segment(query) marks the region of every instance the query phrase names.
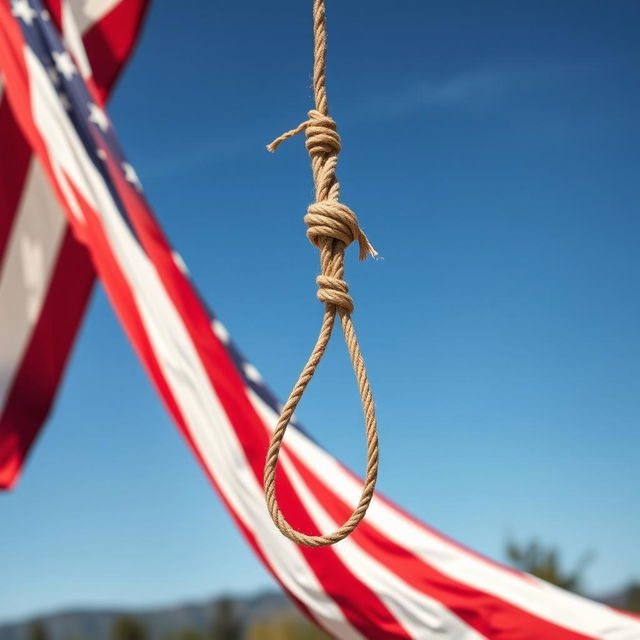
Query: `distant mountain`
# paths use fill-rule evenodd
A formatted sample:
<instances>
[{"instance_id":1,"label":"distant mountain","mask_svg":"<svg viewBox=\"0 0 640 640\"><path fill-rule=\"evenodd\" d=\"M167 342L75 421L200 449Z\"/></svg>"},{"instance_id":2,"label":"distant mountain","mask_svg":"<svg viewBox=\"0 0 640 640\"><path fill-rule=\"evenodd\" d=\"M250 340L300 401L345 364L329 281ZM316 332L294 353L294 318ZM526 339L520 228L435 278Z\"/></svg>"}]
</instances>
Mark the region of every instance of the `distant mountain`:
<instances>
[{"instance_id":1,"label":"distant mountain","mask_svg":"<svg viewBox=\"0 0 640 640\"><path fill-rule=\"evenodd\" d=\"M32 640L34 623L43 624L45 640L112 640L112 631L115 621L124 616L136 618L145 627L149 640L193 640L193 632L210 635L223 599L229 603L233 617L239 620L244 631L255 625L283 619L302 624L302 617L286 597L278 592L265 592L253 596L212 599L204 602L146 609L107 608L103 609L80 609L39 616L16 622L0 624L0 640ZM640 584L632 584L599 600L611 606L621 609L640 612ZM286 637L312 638L321 637L304 633L300 635L290 635ZM285 637L279 635L269 637Z\"/></svg>"},{"instance_id":2,"label":"distant mountain","mask_svg":"<svg viewBox=\"0 0 640 640\"><path fill-rule=\"evenodd\" d=\"M111 632L115 621L122 616L130 616L141 622L147 630L149 640L165 640L169 637L189 631L204 633L210 632L216 619L221 598L204 602L141 610L109 608L101 609L83 609L64 611L48 615L39 616L13 623L0 624L0 640L30 640L30 632L35 622L42 623L48 640L111 640ZM285 616L289 618L301 618L297 611L284 595L274 592L266 592L254 596L241 598L237 597L224 598L231 603L231 609L235 617L239 619L244 629L255 623L268 621L278 616Z\"/></svg>"}]
</instances>

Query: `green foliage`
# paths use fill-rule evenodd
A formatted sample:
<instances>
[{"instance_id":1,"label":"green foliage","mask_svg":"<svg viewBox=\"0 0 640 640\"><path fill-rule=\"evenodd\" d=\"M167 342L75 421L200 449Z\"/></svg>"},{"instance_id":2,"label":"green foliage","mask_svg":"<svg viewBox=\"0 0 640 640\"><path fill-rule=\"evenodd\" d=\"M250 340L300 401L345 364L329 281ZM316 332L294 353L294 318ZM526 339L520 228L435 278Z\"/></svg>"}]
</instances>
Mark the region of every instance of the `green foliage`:
<instances>
[{"instance_id":1,"label":"green foliage","mask_svg":"<svg viewBox=\"0 0 640 640\"><path fill-rule=\"evenodd\" d=\"M147 640L148 637L146 629L140 621L131 616L121 616L114 621L111 636L113 640Z\"/></svg>"},{"instance_id":2,"label":"green foliage","mask_svg":"<svg viewBox=\"0 0 640 640\"><path fill-rule=\"evenodd\" d=\"M164 636L164 640L209 640L206 634L201 632L196 629L190 628L186 628L168 634Z\"/></svg>"},{"instance_id":3,"label":"green foliage","mask_svg":"<svg viewBox=\"0 0 640 640\"><path fill-rule=\"evenodd\" d=\"M28 640L47 640L48 636L44 624L40 621L34 621L30 626L29 631Z\"/></svg>"},{"instance_id":4,"label":"green foliage","mask_svg":"<svg viewBox=\"0 0 640 640\"><path fill-rule=\"evenodd\" d=\"M242 636L242 625L234 609L233 602L229 599L223 598L217 602L217 608L211 632L212 640L241 640Z\"/></svg>"},{"instance_id":5,"label":"green foliage","mask_svg":"<svg viewBox=\"0 0 640 640\"><path fill-rule=\"evenodd\" d=\"M640 583L630 585L627 591L626 602L624 606L625 609L631 612L640 613Z\"/></svg>"},{"instance_id":6,"label":"green foliage","mask_svg":"<svg viewBox=\"0 0 640 640\"><path fill-rule=\"evenodd\" d=\"M329 640L329 637L317 627L303 619L289 615L282 615L272 618L271 620L258 622L252 624L247 633L246 640Z\"/></svg>"},{"instance_id":7,"label":"green foliage","mask_svg":"<svg viewBox=\"0 0 640 640\"><path fill-rule=\"evenodd\" d=\"M584 554L571 572L564 569L560 560L560 555L557 549L543 545L538 540L534 539L524 546L513 541L508 541L506 547L506 554L510 562L517 568L564 589L578 593L582 591L582 586L584 571L594 558L591 553Z\"/></svg>"}]
</instances>

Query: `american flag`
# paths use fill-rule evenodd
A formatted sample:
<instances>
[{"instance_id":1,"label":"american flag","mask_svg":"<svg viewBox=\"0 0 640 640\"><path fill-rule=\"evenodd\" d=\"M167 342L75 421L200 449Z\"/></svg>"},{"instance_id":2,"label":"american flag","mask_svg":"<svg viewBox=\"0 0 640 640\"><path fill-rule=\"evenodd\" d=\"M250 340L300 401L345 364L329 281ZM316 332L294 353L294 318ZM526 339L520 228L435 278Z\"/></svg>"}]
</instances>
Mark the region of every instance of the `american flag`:
<instances>
[{"instance_id":1,"label":"american flag","mask_svg":"<svg viewBox=\"0 0 640 640\"><path fill-rule=\"evenodd\" d=\"M141 0L0 0L0 70L2 77L0 179L0 486L13 486L32 443L45 420L81 320L95 272L104 285L117 316L170 414L251 547L291 598L308 617L334 637L343 639L552 640L639 640L640 620L493 562L461 546L422 523L380 495L375 497L364 522L350 538L330 548L301 548L282 536L271 522L263 498L262 473L269 437L277 419L279 404L259 374L232 342L227 330L198 297L182 260L169 244L146 203L142 186L123 152L105 108L105 98L134 43L147 3ZM286 436L278 478L278 497L285 514L293 526L314 535L333 528L349 515L360 494L361 481L294 423Z\"/></svg>"}]
</instances>

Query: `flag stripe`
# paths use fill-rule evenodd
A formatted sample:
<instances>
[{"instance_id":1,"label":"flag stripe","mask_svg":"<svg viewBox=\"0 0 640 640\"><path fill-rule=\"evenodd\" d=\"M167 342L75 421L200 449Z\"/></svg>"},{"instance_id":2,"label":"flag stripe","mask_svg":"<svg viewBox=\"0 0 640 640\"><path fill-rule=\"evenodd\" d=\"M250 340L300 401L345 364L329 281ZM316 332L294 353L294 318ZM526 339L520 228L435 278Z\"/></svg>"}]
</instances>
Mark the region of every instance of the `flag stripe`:
<instances>
[{"instance_id":1,"label":"flag stripe","mask_svg":"<svg viewBox=\"0 0 640 640\"><path fill-rule=\"evenodd\" d=\"M443 604L473 628L485 636L495 638L495 624L493 620L496 614L500 616L509 633L514 629L528 629L533 636L553 640L559 639L584 640L590 636L576 633L522 610L505 600L500 600L469 585L453 580L434 568L365 521L353 537L353 541L367 553L377 558L381 564L396 574L401 580ZM287 457L308 485L308 489L331 515L334 523L342 520L349 515L349 505L340 501L336 501L336 497L301 460L294 456ZM469 606L469 602L474 602L473 610Z\"/></svg>"},{"instance_id":2,"label":"flag stripe","mask_svg":"<svg viewBox=\"0 0 640 640\"><path fill-rule=\"evenodd\" d=\"M552 622L560 628L596 637L610 637L598 635L603 628L615 629L620 620L620 613L608 607L555 588L528 575L509 569L469 551L420 523L406 517L401 511L378 495L374 499L363 527L359 527L355 534L356 540L387 553L391 550L400 557L402 548L435 574L423 577L429 582L444 578L450 586L463 585L472 590L474 598L484 594L492 599L492 607L498 602L503 613L511 606L508 614L512 617L533 615ZM347 515L361 491L361 483L334 459L295 430L288 434L289 449L294 452L290 459L303 467L314 492L322 496L322 503L335 510L338 519ZM395 539L403 543L389 543L389 529L397 533ZM274 424L278 416L273 413L264 417ZM316 469L322 469L324 473L315 473ZM272 410L265 408L264 413Z\"/></svg>"},{"instance_id":3,"label":"flag stripe","mask_svg":"<svg viewBox=\"0 0 640 640\"><path fill-rule=\"evenodd\" d=\"M82 210L87 236L90 240L93 222L82 203L99 212L109 245L117 251L117 261L126 274L137 306L162 367L182 413L189 425L206 426L198 432L218 454L220 467L225 461L234 460L234 456L219 456L220 439L211 440L212 426L221 429L226 415L213 391L187 331L172 307L163 287L124 220L120 218L116 206L111 199L111 191L101 181L101 174L95 169L56 102L44 71L27 48L25 55L29 74L32 112L37 129L44 137L47 155L55 158L60 170L51 174L59 180L64 180L75 189L74 199ZM409 637L377 598L365 585L361 585L337 562L334 568L347 582L359 587L354 593L363 597L363 608L349 608L349 615L365 632L367 637ZM248 490L246 478L238 488L238 504L233 506L237 511L241 505L244 510L240 515L247 522L257 521L262 538L267 531L270 544L261 546L266 556L278 548L295 549L293 543L282 538L270 524L263 500L261 485L255 477L256 471L249 466L246 471L252 474L253 479ZM345 597L351 595L324 563L324 578L334 580L330 587L336 592L342 589ZM240 405L247 419L251 414L251 406L231 389L227 399ZM289 551L277 557L279 571L291 571ZM226 483L238 484L243 478L231 468L223 478ZM308 604L317 611L321 593L313 592ZM92 245L96 262L105 283L111 278L109 271L101 268ZM300 585L300 576L305 574L298 568L293 575L296 585ZM329 627L339 622L333 614L324 624ZM209 416L215 406L218 419L212 425ZM212 347L216 346L213 333L207 325ZM229 438L233 431L228 428L219 435ZM264 430L264 425L256 424L255 429ZM227 374L234 375L230 364ZM74 225L82 223L72 217ZM232 495L233 487L225 494Z\"/></svg>"},{"instance_id":4,"label":"flag stripe","mask_svg":"<svg viewBox=\"0 0 640 640\"><path fill-rule=\"evenodd\" d=\"M31 163L24 197L18 208L18 215L5 250L2 275L0 279L0 351L3 355L3 368L0 372L0 407L5 406L5 399L12 382L12 374L20 361L39 316L42 304L47 294L49 280L66 227L65 218L56 201L48 197L50 188L38 162L34 159Z\"/></svg>"},{"instance_id":5,"label":"flag stripe","mask_svg":"<svg viewBox=\"0 0 640 640\"><path fill-rule=\"evenodd\" d=\"M235 496L234 508L246 522L259 518L260 526L253 525L254 530L272 532L269 545L263 548L268 556L276 541L289 547L294 545L282 538L270 525L262 493L262 462L267 444L267 432L244 395L237 391L242 388L242 382L224 349L213 333L210 321L189 287L179 287L185 281L158 229L153 227L150 219L141 220L140 209L132 203L128 209L138 237L143 241L144 253L130 237L124 236L126 226L103 216L102 223L111 222L119 232L109 243L117 250L122 246L129 246L129 252L119 256L118 263L124 265L129 279L138 293L137 299L140 311L146 315L147 330L156 345L156 353L163 352L160 362L167 360L166 377L183 409L190 434L198 441L200 450L209 451L220 448L220 442L227 442L229 457L217 458L213 469L221 468L229 460L242 461L246 473L254 475L250 487L252 502L241 510L239 504L247 502L247 488L241 485L237 489L228 482L234 471L230 468L224 476L226 494ZM298 550L310 565L310 556L318 557L318 551L323 552L322 562L316 562L316 576L325 592L338 594L341 590L359 599L370 615L364 616L350 609L344 613L350 623L368 638L409 637L370 587L360 581L340 563L332 549L316 550L303 548ZM294 492L289 490L293 499L290 506L306 527L314 526ZM206 404L217 407L214 421L206 408ZM140 285L140 276L148 268L154 269ZM188 362L178 362L181 354L183 358L190 353ZM282 486L288 488L288 479L281 478ZM162 307L153 306L168 296ZM212 440L212 431L217 428L217 438ZM243 429L234 429L234 424L243 424ZM174 373L180 365L180 376ZM184 379L190 379L190 385L185 385ZM162 326L158 326L159 317L163 320ZM160 281L163 274L169 277ZM190 320L185 322L185 313ZM179 337L179 346L174 346ZM249 459L244 458L247 451Z\"/></svg>"},{"instance_id":6,"label":"flag stripe","mask_svg":"<svg viewBox=\"0 0 640 640\"><path fill-rule=\"evenodd\" d=\"M222 344L212 331L211 320L173 258L173 254L160 229L154 225L153 221L133 199L127 199L125 192L124 200L139 237L181 317L182 322L188 329L199 358L227 416L244 451L248 452L249 460L260 494L260 508L264 510L262 491L263 464L269 436L267 430L249 401L241 378ZM333 593L347 592L365 604L367 612L379 612L376 620L370 613L364 617L354 617L349 609L345 613L354 626L371 638L386 637L408 637L384 603L364 581L356 579L352 571L346 571L334 548L312 549L302 547L302 552L327 591ZM320 533L286 476L282 471L279 475L279 493L286 492L289 517L306 531ZM126 191L121 183L121 190Z\"/></svg>"},{"instance_id":7,"label":"flag stripe","mask_svg":"<svg viewBox=\"0 0 640 640\"><path fill-rule=\"evenodd\" d=\"M16 123L8 101L3 94L0 98L0 137L3 147L7 151L0 154L0 278L2 273L2 260L14 220L16 211L21 198L31 156L31 150L20 129Z\"/></svg>"},{"instance_id":8,"label":"flag stripe","mask_svg":"<svg viewBox=\"0 0 640 640\"><path fill-rule=\"evenodd\" d=\"M93 217L87 217L87 211L100 204L101 212L113 210L110 193L100 181L98 173L91 165L59 107L52 114L47 110L56 104L50 92L41 100L34 97L33 112L38 128L47 138L48 148L36 139L36 127L30 122L27 109L21 110L23 126L30 128L33 138L32 142L42 155L48 158L47 151L56 156L62 167L57 172L50 166L51 177L65 181L71 188L74 201L80 208L85 223L92 223ZM94 233L92 237L92 254L113 299L120 301L118 310L166 402L179 423L184 423L162 375L153 369L154 357L150 347L140 349L140 345L148 345L146 334L158 341L156 321L172 317L171 309L161 302L167 297L153 275L153 269L142 259L139 248L120 255L118 263L129 267L135 303L140 306L143 300L153 309L144 315L144 330L130 318L135 316L133 302L127 302L124 287L111 284L118 275L115 266L110 269L101 262L106 251L99 235ZM239 496L233 509L241 512L249 507L260 514L263 520L258 528L272 531L272 539L261 548L272 563L283 557L288 560L276 571L286 587L322 617L327 628L340 637L359 638L359 634L352 632L333 602L327 598L302 560L297 563L291 561L291 552L282 546L291 547L291 543L267 526L268 519L260 486L254 481L251 496L247 496L244 486L234 492ZM193 385L184 388L179 377L175 383L182 392L179 396L182 401L181 410L193 414L193 419L203 418L202 399L212 392L201 382L195 381L197 394L193 396ZM115 215L105 219L110 223L107 229L121 240L113 246L138 247L135 238L128 234L129 227ZM209 455L215 452L220 464L239 458L241 453L220 457L220 444L224 439L211 440L211 429L204 429L199 436L205 440L198 445L201 451L209 447ZM42 69L38 70L31 54L27 52L30 74L38 88L46 91L46 75ZM173 322L164 342L157 343L156 349L164 349L185 331ZM223 477L225 482L238 483L231 466ZM168 377L173 376L171 354L164 354L168 359L164 374ZM189 352L189 345L181 342L177 357ZM144 288L134 287L141 273L145 273ZM223 490L230 500L234 495L233 486ZM82 224L72 213L70 218L75 226ZM71 152L59 144L62 139L70 146ZM90 224L82 233L88 234L91 228ZM191 374L195 364L191 357ZM166 332L164 324L159 328ZM190 394L185 402L184 394ZM228 437L228 429L222 435ZM250 521L249 514L243 520ZM60 196L65 196L58 188Z\"/></svg>"},{"instance_id":9,"label":"flag stripe","mask_svg":"<svg viewBox=\"0 0 640 640\"><path fill-rule=\"evenodd\" d=\"M67 80L64 90L73 99L71 119L43 67L53 51L61 53L61 44L44 25L46 40L40 40L22 23L18 31L0 4L0 22L6 33L0 40L0 60L20 123L38 155L74 229L87 247L119 318L171 414L252 547L299 606L335 637L348 639L377 638L408 638L460 640L583 640L587 638L626 640L639 637L640 625L630 618L479 557L417 522L382 497L376 497L365 522L352 537L333 548L303 549L281 536L271 522L263 498L262 471L269 435L276 417L277 404L255 370L232 344L223 326L206 311L190 283L183 266L161 232L131 176L112 129L102 131L88 120L87 102L96 98L77 74ZM360 481L294 426L288 435L278 473L278 494L287 516L306 531L317 532L339 521L358 499Z\"/></svg>"},{"instance_id":10,"label":"flag stripe","mask_svg":"<svg viewBox=\"0 0 640 640\"><path fill-rule=\"evenodd\" d=\"M266 528L268 515L264 509L261 489L255 481L246 486L246 475L251 474L242 448L228 428L190 428L182 413L191 418L191 423L208 422L212 414L218 419L213 421L214 427L225 423L226 417L209 385L200 379L193 380L193 372L198 366L195 354L191 353L189 367L177 369L176 359L187 355L194 350L185 333L175 321L175 312L162 293L155 295L161 286L134 240L124 235L121 242L115 245L104 238L104 233L98 229L91 234L93 255L108 292L139 354L174 418L203 463L237 520L243 523L243 530L251 532L251 539L279 580L297 599L321 614L328 629L340 637L363 638L350 628L333 602L328 599L297 549L292 553L286 549L291 544L280 536L272 535L266 544L259 532ZM131 265L133 273L143 272L147 276L144 292L135 288L136 277L130 285L120 270L123 264ZM111 226L112 233L126 234L126 226L116 221L115 229ZM157 318L172 319L170 331L157 323ZM115 259L110 253L112 245L127 253ZM252 526L252 513L261 513L262 521L259 526ZM145 309L142 301L150 298L153 309ZM283 571L278 569L283 556L288 559ZM175 341L179 344L175 354L168 349ZM91 215L90 209L84 207L85 215ZM185 370L188 385L182 380ZM78 202L85 202L77 193Z\"/></svg>"},{"instance_id":11,"label":"flag stripe","mask_svg":"<svg viewBox=\"0 0 640 640\"><path fill-rule=\"evenodd\" d=\"M13 430L5 434L0 433L0 486L12 486L18 477L29 449L48 413L61 377L93 284L93 270L85 247L77 242L67 227L42 311L23 359L22 364L8 394L7 409L2 419L13 426ZM74 295L67 295L72 281ZM59 309L64 305L64 313Z\"/></svg>"},{"instance_id":12,"label":"flag stripe","mask_svg":"<svg viewBox=\"0 0 640 640\"><path fill-rule=\"evenodd\" d=\"M110 8L96 21L89 25L83 36L83 41L88 58L91 64L93 74L92 79L102 100L109 93L124 67L133 50L145 17L149 0L120 0L116 5Z\"/></svg>"},{"instance_id":13,"label":"flag stripe","mask_svg":"<svg viewBox=\"0 0 640 640\"><path fill-rule=\"evenodd\" d=\"M139 215L143 211L132 201L127 202L125 195L125 204L141 241L179 312L183 323L189 330L191 338L216 393L243 449L248 452L250 465L260 492L260 509L264 510L262 491L263 464L269 436L267 429L253 408L246 394L243 381L226 351L211 329L211 322L172 256L173 253L150 217ZM336 548L312 549L302 547L302 552L328 592L336 594L348 594L362 602L367 615L355 617L349 608L345 613L352 623L369 638L409 637L385 603L368 584L372 580L359 578L340 558ZM281 470L279 474L279 494L286 494L287 514L297 526L312 533L320 533L306 507L293 487L290 478Z\"/></svg>"},{"instance_id":14,"label":"flag stripe","mask_svg":"<svg viewBox=\"0 0 640 640\"><path fill-rule=\"evenodd\" d=\"M48 364L49 369L58 373L46 377L50 384L35 385L34 380L40 375L42 364L33 359L16 360L14 347L6 351L0 347L0 368L4 382L12 385L5 404L0 401L0 444L3 454L0 458L0 489L13 486L28 452L27 443L32 444L51 405L73 342L73 335L80 325L90 293L94 270L90 260L78 260L78 254L86 255L86 251L68 230L64 219L64 241L57 259L49 260L48 282L59 281L59 272L67 275L66 286L60 290L58 304L45 304L37 321L31 326L15 327L15 335L3 324L3 331L8 344L24 343L23 352L41 353L41 340L35 332L25 341L24 332L36 326L41 334L53 333L63 325L69 333L65 348L50 351L49 355L58 359ZM147 6L147 0L118 0L106 2L99 0L65 0L66 14L64 29L76 34L75 49L81 54L78 34L84 32L84 45L89 40L92 46L86 51L94 76L88 79L101 97L106 96L131 52ZM25 181L31 161L31 150L15 120L9 103L2 99L0 103L0 136L10 153L0 154L0 288L3 275L10 267L4 263L6 246L12 228L19 225L19 217L29 209L24 207L18 213L18 202L30 197L30 187ZM61 215L52 191L47 185L48 193L40 192L41 212L59 220ZM46 7L58 27L62 28L63 6L60 0L48 0ZM32 245L47 244L48 223L31 230ZM16 399L25 397L29 392L34 406L47 407L47 411L29 411L25 404ZM23 308L28 302L29 290L25 288L16 308ZM75 264L75 272L65 271L65 264ZM81 16L84 20L76 24L72 18ZM20 297L20 292L12 285L14 296ZM104 29L101 20L109 20ZM4 303L0 298L0 310Z\"/></svg>"},{"instance_id":15,"label":"flag stripe","mask_svg":"<svg viewBox=\"0 0 640 640\"><path fill-rule=\"evenodd\" d=\"M464 623L463 619L456 616L455 612L449 609L444 601L439 601L398 576L391 564L385 564L385 557L375 548L367 550L353 537L336 547L336 552L346 567L373 587L388 608L410 633L410 637L419 637L428 630L435 635L446 633L447 637L457 637L472 640L478 640L486 637ZM348 517L332 518L326 510L326 505L321 503L322 495L317 496L291 463L290 456L286 450L281 453L282 466L293 479L293 484L315 520L323 530L334 529Z\"/></svg>"}]
</instances>

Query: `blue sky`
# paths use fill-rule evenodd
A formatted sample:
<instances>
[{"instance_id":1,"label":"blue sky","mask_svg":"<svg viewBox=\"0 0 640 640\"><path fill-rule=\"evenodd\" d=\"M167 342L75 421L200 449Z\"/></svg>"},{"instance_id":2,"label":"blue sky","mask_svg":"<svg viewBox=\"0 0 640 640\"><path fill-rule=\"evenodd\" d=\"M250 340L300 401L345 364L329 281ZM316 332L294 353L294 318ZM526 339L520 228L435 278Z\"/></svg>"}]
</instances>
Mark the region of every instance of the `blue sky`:
<instances>
[{"instance_id":1,"label":"blue sky","mask_svg":"<svg viewBox=\"0 0 640 640\"><path fill-rule=\"evenodd\" d=\"M539 537L561 548L569 565L588 549L597 554L587 580L592 593L604 593L640 576L640 342L638 176L640 165L639 4L631 1L497 2L329 2L329 97L344 143L339 173L344 195L384 260L360 264L350 255L347 275L356 300L356 319L377 399L382 444L381 490L425 521L466 544L501 560L506 536ZM138 49L111 103L111 115L157 215L213 308L280 397L287 393L314 337L321 311L315 298L316 250L307 243L302 219L313 189L302 139L287 142L272 157L263 145L304 119L311 102L310 2L158 2L153 6ZM241 538L163 410L99 289L83 328L57 406L16 491L0 497L0 620L76 605L148 605L256 589L273 584ZM343 346L337 340L298 413L316 438L357 470L364 469L360 408Z\"/></svg>"}]
</instances>

